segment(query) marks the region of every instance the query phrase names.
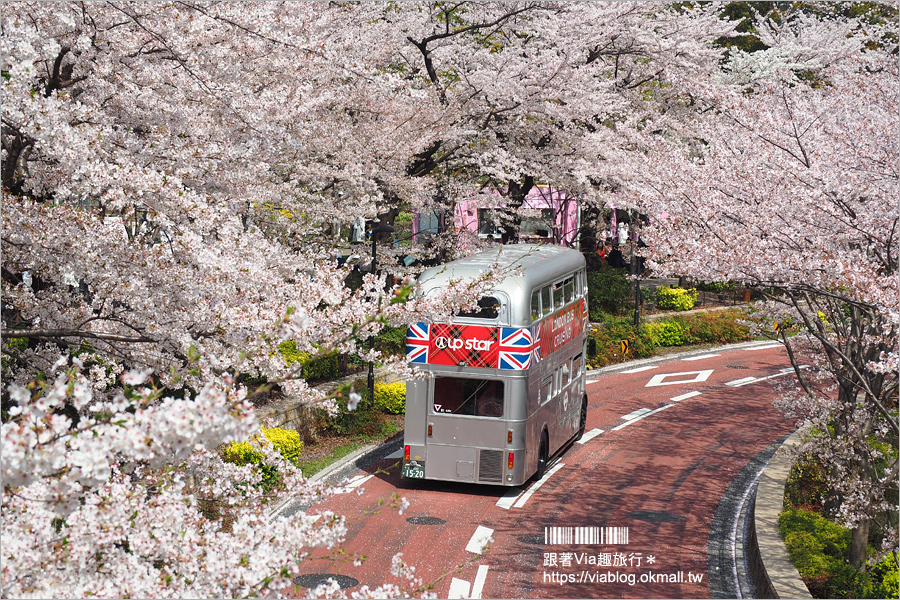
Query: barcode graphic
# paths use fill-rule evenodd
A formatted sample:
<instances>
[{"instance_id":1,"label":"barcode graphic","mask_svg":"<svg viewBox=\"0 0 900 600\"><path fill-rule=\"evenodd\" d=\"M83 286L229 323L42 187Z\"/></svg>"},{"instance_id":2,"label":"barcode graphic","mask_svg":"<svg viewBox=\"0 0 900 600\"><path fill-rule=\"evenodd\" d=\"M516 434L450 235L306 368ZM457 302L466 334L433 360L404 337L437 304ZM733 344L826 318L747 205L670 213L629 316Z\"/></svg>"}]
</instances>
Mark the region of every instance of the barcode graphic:
<instances>
[{"instance_id":1,"label":"barcode graphic","mask_svg":"<svg viewBox=\"0 0 900 600\"><path fill-rule=\"evenodd\" d=\"M629 544L629 527L545 527L545 544L554 545L595 544L625 545Z\"/></svg>"}]
</instances>

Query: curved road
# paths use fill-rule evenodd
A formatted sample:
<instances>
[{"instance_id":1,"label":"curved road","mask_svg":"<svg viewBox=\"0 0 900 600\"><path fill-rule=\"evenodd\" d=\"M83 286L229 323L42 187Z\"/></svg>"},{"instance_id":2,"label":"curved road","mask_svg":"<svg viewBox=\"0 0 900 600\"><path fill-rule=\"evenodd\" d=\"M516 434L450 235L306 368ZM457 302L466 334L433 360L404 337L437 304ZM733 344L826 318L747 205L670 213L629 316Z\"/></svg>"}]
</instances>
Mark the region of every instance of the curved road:
<instances>
[{"instance_id":1,"label":"curved road","mask_svg":"<svg viewBox=\"0 0 900 600\"><path fill-rule=\"evenodd\" d=\"M589 410L586 436L558 458L543 480L516 488L399 480L399 452L352 473L344 483L345 491L306 511L311 514L327 509L346 516L349 532L342 553L315 550L305 566L309 574L338 574L354 578L343 580L350 593L362 585L404 582L390 575L392 557L399 552L438 597L529 598L704 598L726 595L717 581L719 562L710 559L712 545L729 546L730 539L717 540L722 523L714 523L716 512L736 476L761 452L795 428L772 404L775 383L793 378L783 347L769 344L716 350L588 375ZM410 507L401 515L390 505L398 495L407 498ZM353 557L365 557L361 566L354 566Z\"/></svg>"}]
</instances>

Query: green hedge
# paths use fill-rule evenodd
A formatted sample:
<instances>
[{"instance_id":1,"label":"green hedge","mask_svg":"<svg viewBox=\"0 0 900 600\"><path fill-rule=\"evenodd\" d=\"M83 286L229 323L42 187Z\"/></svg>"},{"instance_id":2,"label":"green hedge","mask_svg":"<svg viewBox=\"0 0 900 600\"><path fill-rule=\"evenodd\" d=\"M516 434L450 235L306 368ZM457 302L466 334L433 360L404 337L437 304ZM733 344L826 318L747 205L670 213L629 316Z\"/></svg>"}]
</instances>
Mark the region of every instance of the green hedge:
<instances>
[{"instance_id":1,"label":"green hedge","mask_svg":"<svg viewBox=\"0 0 900 600\"><path fill-rule=\"evenodd\" d=\"M281 343L278 347L280 353L288 366L299 363L302 367L301 376L308 381L319 381L335 379L342 375L339 364L339 356L337 352L333 352L320 356L314 357L308 352L297 350L296 343L293 339Z\"/></svg>"},{"instance_id":2,"label":"green hedge","mask_svg":"<svg viewBox=\"0 0 900 600\"><path fill-rule=\"evenodd\" d=\"M694 305L698 297L698 292L694 289L685 289L674 287L661 286L656 289L656 303L659 308L679 310L690 310Z\"/></svg>"},{"instance_id":3,"label":"green hedge","mask_svg":"<svg viewBox=\"0 0 900 600\"><path fill-rule=\"evenodd\" d=\"M251 464L256 465L263 475L260 486L267 491L275 487L281 480L281 476L276 466L265 463L265 457L260 451L256 450L250 442L245 442L234 442L227 446L223 453L224 460L241 466ZM297 465L303 448L303 442L298 432L281 428L262 428L262 434L285 459Z\"/></svg>"},{"instance_id":4,"label":"green hedge","mask_svg":"<svg viewBox=\"0 0 900 600\"><path fill-rule=\"evenodd\" d=\"M401 414L405 413L406 390L406 383L402 382L384 383L376 383L374 387L374 401L375 407L385 412L392 414Z\"/></svg>"},{"instance_id":5,"label":"green hedge","mask_svg":"<svg viewBox=\"0 0 900 600\"><path fill-rule=\"evenodd\" d=\"M588 304L591 321L601 321L603 312L615 315L623 313L627 308L633 308L633 302L630 297L630 285L622 269L618 269L604 265L600 270L587 272L588 298Z\"/></svg>"},{"instance_id":6,"label":"green hedge","mask_svg":"<svg viewBox=\"0 0 900 600\"><path fill-rule=\"evenodd\" d=\"M867 571L862 571L850 565L847 561L849 557L850 531L839 526L817 513L801 509L788 509L779 516L779 527L792 561L815 598L897 598L898 588L897 565L892 552L877 564L868 566Z\"/></svg>"},{"instance_id":7,"label":"green hedge","mask_svg":"<svg viewBox=\"0 0 900 600\"><path fill-rule=\"evenodd\" d=\"M659 321L646 323L643 328L645 334L653 345L666 347L673 346L682 346L687 338L687 333L680 323L673 321L663 321Z\"/></svg>"}]
</instances>

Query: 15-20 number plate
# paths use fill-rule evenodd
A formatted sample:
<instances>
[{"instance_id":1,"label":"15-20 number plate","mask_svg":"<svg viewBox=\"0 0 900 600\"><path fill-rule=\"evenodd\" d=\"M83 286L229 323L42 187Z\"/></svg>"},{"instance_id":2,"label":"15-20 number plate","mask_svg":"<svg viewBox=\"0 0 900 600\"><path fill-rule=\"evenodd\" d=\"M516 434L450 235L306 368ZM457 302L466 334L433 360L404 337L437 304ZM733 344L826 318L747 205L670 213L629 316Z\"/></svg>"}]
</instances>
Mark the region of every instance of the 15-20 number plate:
<instances>
[{"instance_id":1,"label":"15-20 number plate","mask_svg":"<svg viewBox=\"0 0 900 600\"><path fill-rule=\"evenodd\" d=\"M409 465L407 464L402 466L401 476L408 478L425 478L424 466L418 465Z\"/></svg>"}]
</instances>

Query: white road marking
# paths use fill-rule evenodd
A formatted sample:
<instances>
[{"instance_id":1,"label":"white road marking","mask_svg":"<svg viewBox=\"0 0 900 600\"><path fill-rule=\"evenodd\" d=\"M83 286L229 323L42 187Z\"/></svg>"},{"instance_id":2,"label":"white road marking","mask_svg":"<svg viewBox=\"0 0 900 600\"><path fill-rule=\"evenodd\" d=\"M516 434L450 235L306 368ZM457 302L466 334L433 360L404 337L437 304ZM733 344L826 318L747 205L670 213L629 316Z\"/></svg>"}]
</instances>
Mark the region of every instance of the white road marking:
<instances>
[{"instance_id":1,"label":"white road marking","mask_svg":"<svg viewBox=\"0 0 900 600\"><path fill-rule=\"evenodd\" d=\"M483 589L489 568L487 565L480 565L478 569L472 588L470 598L475 599L481 599Z\"/></svg>"},{"instance_id":2,"label":"white road marking","mask_svg":"<svg viewBox=\"0 0 900 600\"><path fill-rule=\"evenodd\" d=\"M733 387L740 387L757 381L757 378L751 376L725 383L725 385Z\"/></svg>"},{"instance_id":3,"label":"white road marking","mask_svg":"<svg viewBox=\"0 0 900 600\"><path fill-rule=\"evenodd\" d=\"M674 404L668 404L656 409L648 412L642 415L632 419L614 428L613 427L613 431L617 431L629 425L668 408L674 406Z\"/></svg>"},{"instance_id":4,"label":"white road marking","mask_svg":"<svg viewBox=\"0 0 900 600\"><path fill-rule=\"evenodd\" d=\"M657 368L656 364L649 366L644 366L620 372L620 373L625 374L631 374L640 372Z\"/></svg>"},{"instance_id":5,"label":"white road marking","mask_svg":"<svg viewBox=\"0 0 900 600\"><path fill-rule=\"evenodd\" d=\"M645 387L653 387L657 386L703 382L707 380L714 370L710 369L708 370L703 370L690 372L659 374L652 377ZM691 379L685 379L674 381L664 381L669 377L691 376L691 375L695 376Z\"/></svg>"},{"instance_id":6,"label":"white road marking","mask_svg":"<svg viewBox=\"0 0 900 600\"><path fill-rule=\"evenodd\" d=\"M469 597L470 583L467 581L456 578L452 578L450 588L448 594L448 599L464 599Z\"/></svg>"},{"instance_id":7,"label":"white road marking","mask_svg":"<svg viewBox=\"0 0 900 600\"><path fill-rule=\"evenodd\" d=\"M720 356L720 354L714 353L710 354L708 354L697 356L690 357L681 359L684 361L693 361L705 359Z\"/></svg>"},{"instance_id":8,"label":"white road marking","mask_svg":"<svg viewBox=\"0 0 900 600\"><path fill-rule=\"evenodd\" d=\"M404 452L402 448L401 448L396 451L386 456L385 459L398 459L403 457L404 456Z\"/></svg>"},{"instance_id":9,"label":"white road marking","mask_svg":"<svg viewBox=\"0 0 900 600\"><path fill-rule=\"evenodd\" d=\"M698 391L689 392L675 397L670 398L670 401L676 402L700 395L702 393Z\"/></svg>"},{"instance_id":10,"label":"white road marking","mask_svg":"<svg viewBox=\"0 0 900 600\"><path fill-rule=\"evenodd\" d=\"M374 476L374 474L360 474L350 479L346 484L335 489L333 493L338 494L348 493L362 485Z\"/></svg>"},{"instance_id":11,"label":"white road marking","mask_svg":"<svg viewBox=\"0 0 900 600\"><path fill-rule=\"evenodd\" d=\"M784 348L783 344L779 343L775 343L769 345L753 347L749 348L745 348L746 351L760 350L764 350L778 348Z\"/></svg>"},{"instance_id":12,"label":"white road marking","mask_svg":"<svg viewBox=\"0 0 900 600\"><path fill-rule=\"evenodd\" d=\"M622 416L621 418L626 421L631 420L651 412L651 409L645 408L640 408L628 414Z\"/></svg>"},{"instance_id":13,"label":"white road marking","mask_svg":"<svg viewBox=\"0 0 900 600\"><path fill-rule=\"evenodd\" d=\"M547 471L544 476L528 489L513 506L515 508L521 508L533 494L539 488L556 472L560 469L565 466L563 463L559 463Z\"/></svg>"},{"instance_id":14,"label":"white road marking","mask_svg":"<svg viewBox=\"0 0 900 600\"><path fill-rule=\"evenodd\" d=\"M470 540L465 549L476 554L481 554L484 550L485 546L489 543L494 530L483 526L479 525Z\"/></svg>"},{"instance_id":15,"label":"white road marking","mask_svg":"<svg viewBox=\"0 0 900 600\"><path fill-rule=\"evenodd\" d=\"M583 444L587 442L596 437L604 432L604 430L598 429L596 428L586 432L576 443Z\"/></svg>"},{"instance_id":16,"label":"white road marking","mask_svg":"<svg viewBox=\"0 0 900 600\"><path fill-rule=\"evenodd\" d=\"M496 506L506 509L510 509L516 500L521 495L523 490L519 488L513 488L508 491L497 501Z\"/></svg>"}]
</instances>

